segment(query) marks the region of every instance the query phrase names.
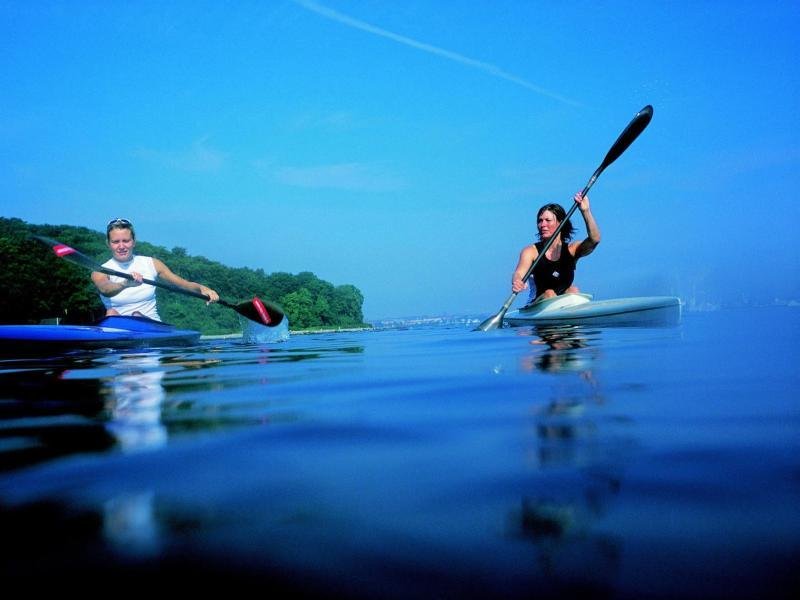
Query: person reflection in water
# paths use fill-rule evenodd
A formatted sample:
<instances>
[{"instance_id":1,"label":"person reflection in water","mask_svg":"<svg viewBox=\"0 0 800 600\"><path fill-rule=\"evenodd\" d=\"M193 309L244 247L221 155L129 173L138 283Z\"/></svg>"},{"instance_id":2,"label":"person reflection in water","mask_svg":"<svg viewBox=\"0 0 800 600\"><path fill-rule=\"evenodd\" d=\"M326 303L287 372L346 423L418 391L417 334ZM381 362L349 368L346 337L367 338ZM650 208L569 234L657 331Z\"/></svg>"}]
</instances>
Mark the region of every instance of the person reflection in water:
<instances>
[{"instance_id":1,"label":"person reflection in water","mask_svg":"<svg viewBox=\"0 0 800 600\"><path fill-rule=\"evenodd\" d=\"M530 345L546 347L543 352L527 356L523 362L525 370L529 371L538 370L547 372L570 371L576 371L588 373L591 380L591 357L581 350L589 347L585 339L579 335L579 331L572 326L552 326L537 328L534 332L538 337L530 341Z\"/></svg>"},{"instance_id":2,"label":"person reflection in water","mask_svg":"<svg viewBox=\"0 0 800 600\"><path fill-rule=\"evenodd\" d=\"M106 408L110 418L107 427L117 440L121 449L125 451L156 448L165 445L167 440L167 430L161 419L165 393L162 382L165 372L161 366L158 355L141 354L121 357L117 365L123 371L115 376L110 382L107 391Z\"/></svg>"},{"instance_id":3,"label":"person reflection in water","mask_svg":"<svg viewBox=\"0 0 800 600\"><path fill-rule=\"evenodd\" d=\"M124 355L114 365L120 372L108 381L106 407L109 418L106 428L115 438L121 451L128 453L152 450L166 446L168 439L167 428L162 420L162 410L165 394L162 380L165 374L158 354ZM152 490L133 488L115 496L103 504L103 535L119 552L138 557L156 555L161 547L160 527L155 514L155 496Z\"/></svg>"}]
</instances>

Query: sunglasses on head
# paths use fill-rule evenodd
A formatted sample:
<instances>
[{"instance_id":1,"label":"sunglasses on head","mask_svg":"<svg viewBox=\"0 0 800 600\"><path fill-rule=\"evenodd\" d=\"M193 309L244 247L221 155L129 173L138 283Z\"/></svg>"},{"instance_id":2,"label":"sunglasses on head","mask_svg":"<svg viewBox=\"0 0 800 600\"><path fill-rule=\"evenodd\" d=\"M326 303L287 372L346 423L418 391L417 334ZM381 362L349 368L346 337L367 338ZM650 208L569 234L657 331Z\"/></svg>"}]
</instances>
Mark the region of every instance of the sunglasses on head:
<instances>
[{"instance_id":1,"label":"sunglasses on head","mask_svg":"<svg viewBox=\"0 0 800 600\"><path fill-rule=\"evenodd\" d=\"M107 231L115 227L130 228L132 227L132 223L129 220L122 218L111 219L107 225Z\"/></svg>"}]
</instances>

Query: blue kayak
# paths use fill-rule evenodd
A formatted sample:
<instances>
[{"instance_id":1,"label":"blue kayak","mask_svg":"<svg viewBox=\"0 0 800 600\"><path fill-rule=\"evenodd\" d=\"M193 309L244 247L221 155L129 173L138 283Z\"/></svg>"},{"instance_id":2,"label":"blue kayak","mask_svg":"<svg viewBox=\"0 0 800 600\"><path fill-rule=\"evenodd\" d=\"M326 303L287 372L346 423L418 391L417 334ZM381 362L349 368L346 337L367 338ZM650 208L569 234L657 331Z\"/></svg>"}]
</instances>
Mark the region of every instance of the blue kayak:
<instances>
[{"instance_id":1,"label":"blue kayak","mask_svg":"<svg viewBox=\"0 0 800 600\"><path fill-rule=\"evenodd\" d=\"M104 348L115 349L194 345L200 339L199 331L179 329L168 324L142 317L122 316L109 316L94 325L0 325L0 353L9 354Z\"/></svg>"}]
</instances>

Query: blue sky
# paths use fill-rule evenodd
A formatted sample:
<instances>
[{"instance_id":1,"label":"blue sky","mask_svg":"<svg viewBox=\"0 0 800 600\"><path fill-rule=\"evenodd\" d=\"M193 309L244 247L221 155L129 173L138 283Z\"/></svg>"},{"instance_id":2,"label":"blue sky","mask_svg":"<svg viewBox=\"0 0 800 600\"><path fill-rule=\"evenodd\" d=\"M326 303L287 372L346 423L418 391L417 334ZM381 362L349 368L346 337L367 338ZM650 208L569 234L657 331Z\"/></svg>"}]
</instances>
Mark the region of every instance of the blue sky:
<instances>
[{"instance_id":1,"label":"blue sky","mask_svg":"<svg viewBox=\"0 0 800 600\"><path fill-rule=\"evenodd\" d=\"M311 271L335 285L351 283L363 290L366 318L472 312L494 314L510 292L510 276L522 247L534 239L537 207L552 200L568 205L574 192L582 188L633 114L649 103L656 109L652 124L621 158L604 172L589 194L604 240L594 254L580 262L575 282L598 298L670 294L701 300L800 298L797 183L800 172L800 72L797 37L800 2L658 2L357 0L225 2L57 2L0 0L0 215L38 223L84 225L101 231L111 217L133 219L139 238L169 248L178 246L224 264L290 272Z\"/></svg>"}]
</instances>

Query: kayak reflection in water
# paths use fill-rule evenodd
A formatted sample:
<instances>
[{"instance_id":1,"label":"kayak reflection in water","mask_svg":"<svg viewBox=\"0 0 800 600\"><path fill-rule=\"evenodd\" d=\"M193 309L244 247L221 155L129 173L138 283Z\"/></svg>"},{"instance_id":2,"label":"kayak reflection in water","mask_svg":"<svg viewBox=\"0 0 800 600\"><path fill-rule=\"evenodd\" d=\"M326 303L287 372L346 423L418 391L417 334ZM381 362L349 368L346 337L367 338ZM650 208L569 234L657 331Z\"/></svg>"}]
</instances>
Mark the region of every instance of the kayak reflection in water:
<instances>
[{"instance_id":1,"label":"kayak reflection in water","mask_svg":"<svg viewBox=\"0 0 800 600\"><path fill-rule=\"evenodd\" d=\"M526 247L521 251L519 261L512 276L512 292L517 293L530 287L529 304L538 299L550 298L566 293L578 293L578 287L573 285L575 266L578 259L591 253L600 242L600 232L591 212L588 196L584 196L579 192L573 196L586 224L587 236L583 241L568 243L576 229L568 219L561 229L558 238L553 241L531 274L534 284L531 288L523 278L566 216L566 210L559 204L548 204L540 208L537 214L537 225L539 241Z\"/></svg>"},{"instance_id":2,"label":"kayak reflection in water","mask_svg":"<svg viewBox=\"0 0 800 600\"><path fill-rule=\"evenodd\" d=\"M117 218L107 224L107 244L113 256L102 266L131 275L134 279L127 279L94 271L91 276L106 310L106 316L119 315L142 316L161 321L157 311L155 287L141 283L143 279L155 280L157 277L185 290L198 292L208 297L208 303L219 301L219 297L216 291L203 285L182 278L174 273L160 259L136 255L134 249L136 244L134 227L129 220Z\"/></svg>"}]
</instances>

